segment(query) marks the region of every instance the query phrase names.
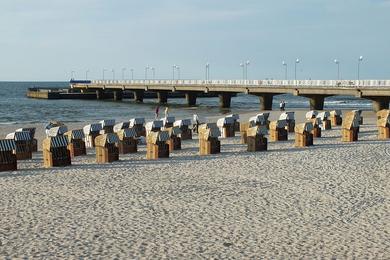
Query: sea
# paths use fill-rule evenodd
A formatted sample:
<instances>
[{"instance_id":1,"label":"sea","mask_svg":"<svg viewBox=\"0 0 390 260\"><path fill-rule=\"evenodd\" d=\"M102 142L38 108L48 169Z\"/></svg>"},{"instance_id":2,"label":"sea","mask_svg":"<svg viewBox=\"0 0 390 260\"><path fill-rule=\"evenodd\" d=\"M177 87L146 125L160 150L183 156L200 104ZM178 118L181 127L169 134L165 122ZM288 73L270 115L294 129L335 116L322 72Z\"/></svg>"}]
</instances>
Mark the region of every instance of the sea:
<instances>
[{"instance_id":1,"label":"sea","mask_svg":"<svg viewBox=\"0 0 390 260\"><path fill-rule=\"evenodd\" d=\"M50 121L73 122L81 122L92 123L104 119L115 119L119 121L127 121L132 118L137 117L153 118L157 104L156 99L145 99L143 104L135 103L134 101L125 99L119 102L107 100L45 100L26 98L26 92L29 87L56 88L64 88L69 86L69 82L0 82L0 125L13 124L43 123L44 124ZM187 107L184 98L176 98L168 99L169 114L179 118L192 118L193 114L198 114L202 119L212 115L221 115L233 113L254 112L260 112L259 107L259 101L258 97L244 94L238 94L237 97L232 98L231 109L222 109L218 107L219 101L217 97L211 98L197 98L197 106L193 107ZM334 96L325 99L324 109L354 109L371 110L372 101L348 96ZM280 100L285 100L287 110L292 109L309 109L309 102L307 98L290 95L279 95L274 97L273 102L273 108L278 109ZM160 108L161 113L164 113L165 107Z\"/></svg>"}]
</instances>

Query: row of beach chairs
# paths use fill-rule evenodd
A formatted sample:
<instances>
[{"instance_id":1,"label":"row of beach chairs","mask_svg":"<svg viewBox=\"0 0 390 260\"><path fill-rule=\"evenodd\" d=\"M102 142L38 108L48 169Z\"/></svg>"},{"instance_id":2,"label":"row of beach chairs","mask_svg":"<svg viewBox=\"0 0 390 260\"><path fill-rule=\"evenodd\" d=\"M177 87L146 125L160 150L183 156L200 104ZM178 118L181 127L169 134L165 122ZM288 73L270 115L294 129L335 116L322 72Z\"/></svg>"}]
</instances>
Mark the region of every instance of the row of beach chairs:
<instances>
[{"instance_id":1,"label":"row of beach chairs","mask_svg":"<svg viewBox=\"0 0 390 260\"><path fill-rule=\"evenodd\" d=\"M140 140L146 141L146 159L168 158L170 153L176 150L180 150L182 140L192 139L192 132L193 122L189 119L177 120L173 117L168 117L146 123L144 118L134 118L127 122L115 123L115 120L103 120L97 123L88 125L81 129L70 130L63 124L59 122L51 122L46 128L46 138L42 141L44 167L51 167L71 165L72 158L87 155L87 147L96 148L96 163L107 163L119 160L119 154L137 153ZM326 111L319 113L315 111L306 112L306 122L296 124L293 112L283 112L276 121L269 121L269 113L262 113L250 118L247 122L239 122L239 115L229 115L220 119L215 123L203 123L198 128L199 154L204 155L220 153L221 149L220 137L226 138L234 137L236 132L240 131L241 143L247 145L247 151L267 151L268 137L272 142L288 140L288 133L295 132L295 147L312 146L315 138L320 138L322 131L341 125L341 135L344 142L358 141L359 128L363 121L360 110L353 110L342 115L341 111L337 110L330 112ZM32 159L32 153L37 151L37 141L34 137L36 128L21 128L7 135L6 139L0 140L0 171L17 170L17 160ZM390 110L381 110L377 114L378 137L382 140L390 138Z\"/></svg>"}]
</instances>

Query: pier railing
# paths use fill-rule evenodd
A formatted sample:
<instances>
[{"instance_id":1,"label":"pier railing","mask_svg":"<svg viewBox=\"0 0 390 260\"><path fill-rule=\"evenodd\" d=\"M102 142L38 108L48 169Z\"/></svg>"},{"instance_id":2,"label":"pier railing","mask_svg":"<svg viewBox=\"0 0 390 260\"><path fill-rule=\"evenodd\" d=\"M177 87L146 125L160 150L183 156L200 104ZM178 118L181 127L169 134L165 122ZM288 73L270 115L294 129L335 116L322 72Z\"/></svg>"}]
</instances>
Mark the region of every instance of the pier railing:
<instances>
[{"instance_id":1,"label":"pier railing","mask_svg":"<svg viewBox=\"0 0 390 260\"><path fill-rule=\"evenodd\" d=\"M234 86L241 85L265 87L274 86L283 86L287 87L296 86L311 87L309 86L318 87L386 87L390 87L390 80L188 80L183 80L92 80L90 84L125 85L207 85L230 86Z\"/></svg>"}]
</instances>

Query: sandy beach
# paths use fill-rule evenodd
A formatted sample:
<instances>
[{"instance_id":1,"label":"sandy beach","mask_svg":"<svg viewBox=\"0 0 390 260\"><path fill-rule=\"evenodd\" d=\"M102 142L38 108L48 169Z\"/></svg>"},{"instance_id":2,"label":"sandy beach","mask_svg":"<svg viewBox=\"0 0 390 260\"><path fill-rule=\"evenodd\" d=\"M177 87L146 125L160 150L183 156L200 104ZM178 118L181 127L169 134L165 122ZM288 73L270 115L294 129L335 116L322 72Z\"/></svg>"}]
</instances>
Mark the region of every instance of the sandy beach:
<instances>
[{"instance_id":1,"label":"sandy beach","mask_svg":"<svg viewBox=\"0 0 390 260\"><path fill-rule=\"evenodd\" d=\"M294 148L294 134L289 134L289 142L270 142L267 152L250 153L240 142L240 136L221 140L221 154L202 157L198 156L198 140L183 141L183 150L172 152L171 158L152 161L145 160L145 146L141 146L137 154L121 155L119 162L101 165L95 164L95 150L88 149L88 156L74 158L71 167L43 169L41 152L34 154L33 160L19 161L17 172L0 172L0 255L7 258L35 257L40 258L91 258L152 259L157 258L206 259L291 258L388 259L390 255L390 140L378 141L375 112L365 111L358 142L342 144L340 126L323 132L323 137L314 140L315 146L304 148ZM17 125L1 126L1 137L21 126ZM40 148L43 136L42 125L36 125ZM296 111L296 121L303 122L305 111ZM86 123L67 124L70 129L82 127ZM270 118L275 119L281 112L273 111ZM244 121L252 114L243 114L240 119Z\"/></svg>"}]
</instances>

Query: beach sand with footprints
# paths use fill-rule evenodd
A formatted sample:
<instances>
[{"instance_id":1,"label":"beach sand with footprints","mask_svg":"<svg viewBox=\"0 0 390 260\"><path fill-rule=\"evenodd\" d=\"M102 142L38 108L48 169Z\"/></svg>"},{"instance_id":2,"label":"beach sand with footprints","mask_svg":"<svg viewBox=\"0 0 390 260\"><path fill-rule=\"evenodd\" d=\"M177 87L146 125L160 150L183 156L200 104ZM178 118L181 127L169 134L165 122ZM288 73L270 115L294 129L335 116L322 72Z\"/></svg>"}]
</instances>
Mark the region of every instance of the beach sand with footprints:
<instances>
[{"instance_id":1,"label":"beach sand with footprints","mask_svg":"<svg viewBox=\"0 0 390 260\"><path fill-rule=\"evenodd\" d=\"M88 149L88 155L74 159L71 167L43 169L41 152L34 154L33 160L18 162L19 171L0 173L0 255L5 257L72 258L78 257L99 258L180 258L184 259L213 258L279 258L364 258L385 259L390 256L390 140L377 140L376 118L374 112L364 112L364 125L360 127L359 142L343 143L340 139L341 131L339 126L323 132L323 137L314 140L315 146L303 148L294 148L294 134L289 134L289 142L269 142L268 152L248 153L245 145L240 144L240 136L221 140L221 154L199 157L198 140L183 141L182 150L173 152L168 159L149 161L145 159L145 146L140 146L138 154L120 155L120 161L109 164L99 165L95 163L95 150ZM1 137L20 126L1 127ZM296 113L297 122L303 122L304 112L300 111ZM44 132L37 128L37 137L42 140ZM69 128L80 127L86 124L68 124ZM275 119L280 112L273 111L270 119Z\"/></svg>"}]
</instances>

